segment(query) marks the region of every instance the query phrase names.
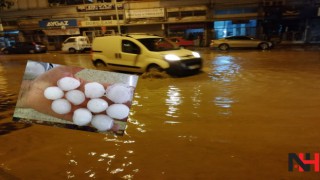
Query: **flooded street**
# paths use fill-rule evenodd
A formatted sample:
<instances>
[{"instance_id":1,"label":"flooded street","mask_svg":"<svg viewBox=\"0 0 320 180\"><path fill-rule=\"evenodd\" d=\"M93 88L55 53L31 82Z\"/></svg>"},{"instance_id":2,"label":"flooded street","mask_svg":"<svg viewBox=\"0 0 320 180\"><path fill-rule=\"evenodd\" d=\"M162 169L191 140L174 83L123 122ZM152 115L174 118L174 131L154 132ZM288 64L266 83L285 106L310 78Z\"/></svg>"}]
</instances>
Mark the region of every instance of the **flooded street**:
<instances>
[{"instance_id":1,"label":"flooded street","mask_svg":"<svg viewBox=\"0 0 320 180\"><path fill-rule=\"evenodd\" d=\"M0 179L155 179L260 179L319 179L319 172L288 172L288 153L312 153L319 152L320 126L320 48L289 48L287 49L274 49L270 51L248 50L236 50L225 52L200 49L204 59L203 72L194 76L158 79L140 78L137 86L125 136L113 136L39 125L30 125L15 123L11 119L19 91L27 59L88 68L92 68L89 54L76 54L72 55L53 52L45 54L23 55L0 55Z\"/></svg>"}]
</instances>

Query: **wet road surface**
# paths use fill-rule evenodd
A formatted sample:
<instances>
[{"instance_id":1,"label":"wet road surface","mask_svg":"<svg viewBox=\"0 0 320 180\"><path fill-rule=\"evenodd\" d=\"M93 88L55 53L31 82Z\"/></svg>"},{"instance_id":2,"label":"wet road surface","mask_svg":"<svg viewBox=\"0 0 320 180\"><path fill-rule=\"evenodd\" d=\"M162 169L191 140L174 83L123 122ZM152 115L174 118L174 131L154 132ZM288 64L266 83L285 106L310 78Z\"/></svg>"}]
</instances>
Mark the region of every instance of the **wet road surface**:
<instances>
[{"instance_id":1,"label":"wet road surface","mask_svg":"<svg viewBox=\"0 0 320 180\"><path fill-rule=\"evenodd\" d=\"M200 50L205 60L202 73L190 77L155 79L139 79L125 137L119 137L38 125L14 124L11 119L27 59L91 68L89 53L71 55L52 52L46 54L24 55L0 55L0 179L166 179L319 179L319 173L309 172L288 172L288 153L311 152L319 152L320 126L320 52L318 47L309 49L300 48L276 49L269 51L243 50L234 50L229 52L211 51L207 49Z\"/></svg>"}]
</instances>

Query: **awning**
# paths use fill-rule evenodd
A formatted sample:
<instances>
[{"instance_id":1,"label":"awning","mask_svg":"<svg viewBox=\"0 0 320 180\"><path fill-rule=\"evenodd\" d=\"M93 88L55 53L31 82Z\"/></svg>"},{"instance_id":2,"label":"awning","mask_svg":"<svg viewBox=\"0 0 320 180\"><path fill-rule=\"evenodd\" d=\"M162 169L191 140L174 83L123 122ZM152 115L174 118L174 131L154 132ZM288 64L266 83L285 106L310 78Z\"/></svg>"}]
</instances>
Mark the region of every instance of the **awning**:
<instances>
[{"instance_id":1,"label":"awning","mask_svg":"<svg viewBox=\"0 0 320 180\"><path fill-rule=\"evenodd\" d=\"M51 36L66 35L80 35L80 31L79 28L68 28L66 29L52 29L42 30L47 36Z\"/></svg>"}]
</instances>

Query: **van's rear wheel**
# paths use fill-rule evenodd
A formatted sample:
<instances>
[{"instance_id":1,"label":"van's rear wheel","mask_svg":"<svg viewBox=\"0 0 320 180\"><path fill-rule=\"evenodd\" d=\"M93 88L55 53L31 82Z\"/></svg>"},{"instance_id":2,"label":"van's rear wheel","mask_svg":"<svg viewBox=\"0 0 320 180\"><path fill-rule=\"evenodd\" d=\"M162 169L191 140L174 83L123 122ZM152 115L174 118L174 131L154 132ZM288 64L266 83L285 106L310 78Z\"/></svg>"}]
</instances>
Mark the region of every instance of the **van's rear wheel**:
<instances>
[{"instance_id":1,"label":"van's rear wheel","mask_svg":"<svg viewBox=\"0 0 320 180\"><path fill-rule=\"evenodd\" d=\"M69 51L69 53L76 53L76 49L72 48L70 48Z\"/></svg>"},{"instance_id":2,"label":"van's rear wheel","mask_svg":"<svg viewBox=\"0 0 320 180\"><path fill-rule=\"evenodd\" d=\"M160 66L153 64L151 65L149 65L147 69L147 72L162 72L163 70Z\"/></svg>"}]
</instances>

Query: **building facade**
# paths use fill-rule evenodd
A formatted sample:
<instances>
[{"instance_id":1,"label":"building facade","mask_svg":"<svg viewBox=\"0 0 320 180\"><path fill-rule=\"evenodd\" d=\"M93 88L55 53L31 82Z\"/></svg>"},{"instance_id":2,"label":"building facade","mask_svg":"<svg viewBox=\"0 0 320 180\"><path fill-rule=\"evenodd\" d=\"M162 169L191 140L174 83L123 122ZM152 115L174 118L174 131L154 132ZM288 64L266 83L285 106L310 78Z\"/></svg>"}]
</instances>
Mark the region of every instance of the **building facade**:
<instances>
[{"instance_id":1,"label":"building facade","mask_svg":"<svg viewBox=\"0 0 320 180\"><path fill-rule=\"evenodd\" d=\"M197 46L207 46L210 40L233 35L248 35L277 42L296 43L320 43L320 0L301 1L297 0L226 0L222 1L214 0L187 0L183 1L175 0L142 1L106 0L49 0L45 1L39 0L0 0L0 47L8 46L18 41L39 41L47 44L50 50L59 50L63 41L70 36L83 35L88 36L91 41L97 36L121 33L145 33L156 34L167 37L178 36L193 40Z\"/></svg>"}]
</instances>

